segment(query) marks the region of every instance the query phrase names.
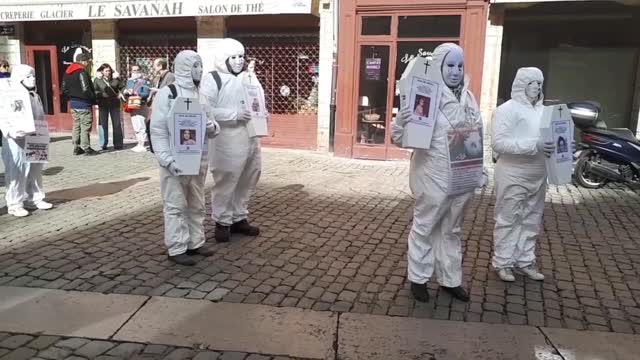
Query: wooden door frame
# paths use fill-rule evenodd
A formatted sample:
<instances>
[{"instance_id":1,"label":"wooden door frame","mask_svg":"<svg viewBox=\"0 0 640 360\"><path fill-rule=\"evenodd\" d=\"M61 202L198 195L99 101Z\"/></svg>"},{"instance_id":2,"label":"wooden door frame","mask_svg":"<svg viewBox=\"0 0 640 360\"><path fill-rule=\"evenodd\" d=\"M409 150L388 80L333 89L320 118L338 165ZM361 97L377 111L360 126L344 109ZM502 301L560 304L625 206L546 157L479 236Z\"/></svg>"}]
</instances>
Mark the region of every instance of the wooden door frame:
<instances>
[{"instance_id":1,"label":"wooden door frame","mask_svg":"<svg viewBox=\"0 0 640 360\"><path fill-rule=\"evenodd\" d=\"M35 51L48 51L50 55L51 67L52 94L53 110L53 115L48 116L59 116L61 113L60 102L61 90L59 84L60 84L60 80L58 72L58 65L57 46L53 45L25 45L25 48L27 63L35 69Z\"/></svg>"},{"instance_id":2,"label":"wooden door frame","mask_svg":"<svg viewBox=\"0 0 640 360\"><path fill-rule=\"evenodd\" d=\"M355 64L355 70L351 79L355 87L351 97L351 104L355 105L347 112L354 123L352 141L352 158L383 160L405 159L410 156L410 150L398 148L391 142L391 124L393 117L393 104L395 96L395 84L397 80L395 72L397 64L397 47L399 42L441 42L454 41L462 45L465 28L465 9L433 9L416 12L412 11L358 11L356 15ZM358 124L357 107L360 90L361 54L362 45L389 46L389 60L387 98L387 107L385 123L385 137L384 144L374 145L363 145L358 143ZM446 16L448 15L460 16L460 32L458 37L434 37L398 38L398 32L399 16ZM390 35L360 35L363 17L367 16L391 16Z\"/></svg>"}]
</instances>

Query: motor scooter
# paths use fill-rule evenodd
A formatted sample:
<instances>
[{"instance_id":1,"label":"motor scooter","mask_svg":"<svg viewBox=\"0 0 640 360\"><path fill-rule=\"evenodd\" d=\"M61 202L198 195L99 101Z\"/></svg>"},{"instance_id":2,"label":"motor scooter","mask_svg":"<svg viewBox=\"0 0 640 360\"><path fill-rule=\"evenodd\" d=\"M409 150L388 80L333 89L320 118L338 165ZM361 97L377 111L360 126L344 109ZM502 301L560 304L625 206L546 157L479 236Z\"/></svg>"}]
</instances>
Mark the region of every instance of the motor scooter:
<instances>
[{"instance_id":1,"label":"motor scooter","mask_svg":"<svg viewBox=\"0 0 640 360\"><path fill-rule=\"evenodd\" d=\"M580 137L574 153L574 179L580 186L591 189L600 188L611 182L624 183L640 183L640 140L627 128L608 128L604 120L599 118L601 107L599 103L591 101L569 102L567 105L570 110L575 127L580 131Z\"/></svg>"}]
</instances>

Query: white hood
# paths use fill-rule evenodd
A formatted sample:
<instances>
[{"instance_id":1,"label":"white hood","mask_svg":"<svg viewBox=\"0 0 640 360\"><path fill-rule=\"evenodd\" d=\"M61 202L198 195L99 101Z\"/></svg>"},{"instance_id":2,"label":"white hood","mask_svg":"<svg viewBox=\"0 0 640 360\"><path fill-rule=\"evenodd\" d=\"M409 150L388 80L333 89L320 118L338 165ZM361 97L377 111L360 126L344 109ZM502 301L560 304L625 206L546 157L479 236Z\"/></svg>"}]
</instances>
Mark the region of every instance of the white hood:
<instances>
[{"instance_id":1,"label":"white hood","mask_svg":"<svg viewBox=\"0 0 640 360\"><path fill-rule=\"evenodd\" d=\"M536 81L540 82L541 87L540 92L539 99L536 105L540 104L543 100L542 83L543 85L544 77L542 72L540 69L533 67L525 67L518 70L513 82L511 96L512 99L517 102L522 104L529 105L531 104L525 93L525 90L529 83Z\"/></svg>"},{"instance_id":2,"label":"white hood","mask_svg":"<svg viewBox=\"0 0 640 360\"><path fill-rule=\"evenodd\" d=\"M240 55L245 56L245 51L244 46L238 41L234 39L230 38L223 39L218 47L217 46L218 50L215 57L215 70L222 73L231 74L231 72L227 64L227 60L231 57Z\"/></svg>"},{"instance_id":3,"label":"white hood","mask_svg":"<svg viewBox=\"0 0 640 360\"><path fill-rule=\"evenodd\" d=\"M174 63L174 69L175 81L179 87L189 89L196 89L197 86L194 84L192 71L193 71L194 66L198 61L200 64L200 69L202 66L202 60L199 54L194 51L190 50L182 50L176 57Z\"/></svg>"}]
</instances>

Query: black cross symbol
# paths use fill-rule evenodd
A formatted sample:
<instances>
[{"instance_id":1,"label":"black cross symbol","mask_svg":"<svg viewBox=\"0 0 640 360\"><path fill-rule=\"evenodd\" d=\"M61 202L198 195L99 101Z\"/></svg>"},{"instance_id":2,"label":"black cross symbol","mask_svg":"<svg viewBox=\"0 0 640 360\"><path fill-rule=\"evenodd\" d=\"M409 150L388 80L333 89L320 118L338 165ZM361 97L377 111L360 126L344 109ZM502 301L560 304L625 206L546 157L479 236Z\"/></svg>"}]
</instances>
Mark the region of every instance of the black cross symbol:
<instances>
[{"instance_id":1,"label":"black cross symbol","mask_svg":"<svg viewBox=\"0 0 640 360\"><path fill-rule=\"evenodd\" d=\"M429 59L426 59L425 64L426 68L425 66L425 74L427 74L428 68L430 66L430 62Z\"/></svg>"},{"instance_id":2,"label":"black cross symbol","mask_svg":"<svg viewBox=\"0 0 640 360\"><path fill-rule=\"evenodd\" d=\"M188 99L184 101L187 105L187 112L189 109L189 105L193 102L189 99Z\"/></svg>"},{"instance_id":3,"label":"black cross symbol","mask_svg":"<svg viewBox=\"0 0 640 360\"><path fill-rule=\"evenodd\" d=\"M559 107L558 110L559 110L560 118L562 118L562 112L563 108L561 107Z\"/></svg>"}]
</instances>

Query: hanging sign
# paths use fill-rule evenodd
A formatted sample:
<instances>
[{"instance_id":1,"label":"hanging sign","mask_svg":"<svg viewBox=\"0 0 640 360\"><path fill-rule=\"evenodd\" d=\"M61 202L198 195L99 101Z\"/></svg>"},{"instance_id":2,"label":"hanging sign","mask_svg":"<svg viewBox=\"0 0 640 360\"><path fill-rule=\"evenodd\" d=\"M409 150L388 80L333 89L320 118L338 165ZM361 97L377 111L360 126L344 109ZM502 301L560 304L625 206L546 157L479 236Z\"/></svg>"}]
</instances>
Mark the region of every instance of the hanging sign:
<instances>
[{"instance_id":1,"label":"hanging sign","mask_svg":"<svg viewBox=\"0 0 640 360\"><path fill-rule=\"evenodd\" d=\"M365 61L365 79L367 80L376 81L380 80L381 76L381 72L382 60L381 58L366 58Z\"/></svg>"}]
</instances>

